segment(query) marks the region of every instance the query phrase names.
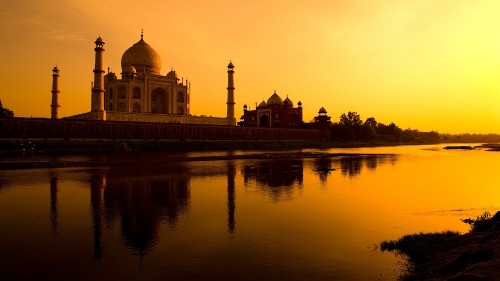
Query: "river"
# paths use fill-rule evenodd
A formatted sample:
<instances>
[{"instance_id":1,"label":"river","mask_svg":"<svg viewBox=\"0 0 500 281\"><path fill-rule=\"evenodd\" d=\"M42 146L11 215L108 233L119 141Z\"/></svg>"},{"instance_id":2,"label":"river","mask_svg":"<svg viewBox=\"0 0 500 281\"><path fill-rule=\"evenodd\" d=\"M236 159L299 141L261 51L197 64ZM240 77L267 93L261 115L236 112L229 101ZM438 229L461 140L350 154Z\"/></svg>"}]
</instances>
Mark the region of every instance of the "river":
<instances>
[{"instance_id":1,"label":"river","mask_svg":"<svg viewBox=\"0 0 500 281\"><path fill-rule=\"evenodd\" d=\"M53 168L5 170L0 171L0 279L8 280L396 280L405 266L404 257L380 251L379 242L413 233L452 230L466 233L470 227L459 219L473 218L487 211L493 213L500 209L498 182L499 153L480 150L444 150L442 145L425 145L369 148L321 150L330 153L359 153L372 155L352 155L343 157L248 159L148 163L134 164L134 159L163 159L171 157L172 153L144 153L132 152L121 155L57 156L53 161L96 161L115 159L124 163L120 165L78 168ZM249 154L238 152L187 153L183 157Z\"/></svg>"}]
</instances>

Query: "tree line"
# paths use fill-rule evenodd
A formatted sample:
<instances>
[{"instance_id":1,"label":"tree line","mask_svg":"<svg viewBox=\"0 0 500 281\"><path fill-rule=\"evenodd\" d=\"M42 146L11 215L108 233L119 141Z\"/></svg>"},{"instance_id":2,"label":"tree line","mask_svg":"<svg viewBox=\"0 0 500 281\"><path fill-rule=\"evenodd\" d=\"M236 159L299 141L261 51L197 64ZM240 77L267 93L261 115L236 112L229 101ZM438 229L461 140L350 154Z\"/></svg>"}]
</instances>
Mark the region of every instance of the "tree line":
<instances>
[{"instance_id":1,"label":"tree line","mask_svg":"<svg viewBox=\"0 0 500 281\"><path fill-rule=\"evenodd\" d=\"M333 139L347 141L364 141L388 143L428 143L451 142L500 142L500 135L496 134L440 134L436 131L420 131L416 129L402 129L392 122L387 125L376 121L375 117L370 117L363 121L358 113L354 112L350 112L341 114L339 122L331 124L331 133Z\"/></svg>"}]
</instances>

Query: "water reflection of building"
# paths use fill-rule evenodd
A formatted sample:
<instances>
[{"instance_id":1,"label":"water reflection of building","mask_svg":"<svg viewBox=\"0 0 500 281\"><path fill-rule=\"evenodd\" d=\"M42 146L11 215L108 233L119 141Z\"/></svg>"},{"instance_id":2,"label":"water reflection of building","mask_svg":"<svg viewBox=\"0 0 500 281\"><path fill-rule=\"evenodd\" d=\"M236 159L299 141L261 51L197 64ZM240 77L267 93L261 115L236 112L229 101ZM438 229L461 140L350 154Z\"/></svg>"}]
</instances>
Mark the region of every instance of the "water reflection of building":
<instances>
[{"instance_id":1,"label":"water reflection of building","mask_svg":"<svg viewBox=\"0 0 500 281\"><path fill-rule=\"evenodd\" d=\"M244 183L246 187L249 182L255 181L263 190L269 193L273 201L278 201L291 198L293 194L294 187L301 187L303 182L303 159L288 159L284 160L259 161L256 163L246 163L243 168Z\"/></svg>"},{"instance_id":2,"label":"water reflection of building","mask_svg":"<svg viewBox=\"0 0 500 281\"><path fill-rule=\"evenodd\" d=\"M234 233L236 229L236 186L235 182L237 167L235 161L228 161L223 165L185 165L179 164L156 167L152 166L125 168L103 169L93 171L86 181L90 186L90 196L92 227L94 239L94 258L99 259L103 257L102 237L105 230L110 224L119 223L123 243L136 254L145 255L159 242L160 228L162 223L170 227L175 227L180 217L190 209L190 178L202 177L227 176L227 232ZM241 168L246 188L252 182L256 183L257 188L269 196L275 202L292 198L297 190L302 188L304 163L304 159L269 159L265 160L245 161ZM313 170L325 184L329 176L336 174L339 169L344 176L353 177L360 174L364 165L368 170L376 169L378 165L389 162L393 164L398 160L395 155L360 155L356 156L318 158L313 160ZM53 231L57 231L59 214L58 209L58 176L55 172L48 175L50 186L50 220Z\"/></svg>"},{"instance_id":3,"label":"water reflection of building","mask_svg":"<svg viewBox=\"0 0 500 281\"><path fill-rule=\"evenodd\" d=\"M181 165L167 169L157 169L153 168L141 170L136 169L126 170L121 169L111 170L91 176L90 180L91 190L91 200L94 237L94 258L102 258L102 247L101 242L103 223L109 224L120 221L122 239L125 245L141 256L145 254L158 242L159 228L162 221L173 227L177 223L179 216L189 208L190 191L188 170Z\"/></svg>"},{"instance_id":4,"label":"water reflection of building","mask_svg":"<svg viewBox=\"0 0 500 281\"><path fill-rule=\"evenodd\" d=\"M57 232L58 226L58 204L57 200L58 186L58 179L56 175L52 173L49 175L50 179L50 215L51 225L53 232Z\"/></svg>"},{"instance_id":5,"label":"water reflection of building","mask_svg":"<svg viewBox=\"0 0 500 281\"><path fill-rule=\"evenodd\" d=\"M236 226L235 217L235 207L236 209L235 201L236 197L235 190L235 183L236 167L233 161L228 161L227 172L227 206L228 222L227 226L230 233L233 233L235 230L235 224Z\"/></svg>"}]
</instances>

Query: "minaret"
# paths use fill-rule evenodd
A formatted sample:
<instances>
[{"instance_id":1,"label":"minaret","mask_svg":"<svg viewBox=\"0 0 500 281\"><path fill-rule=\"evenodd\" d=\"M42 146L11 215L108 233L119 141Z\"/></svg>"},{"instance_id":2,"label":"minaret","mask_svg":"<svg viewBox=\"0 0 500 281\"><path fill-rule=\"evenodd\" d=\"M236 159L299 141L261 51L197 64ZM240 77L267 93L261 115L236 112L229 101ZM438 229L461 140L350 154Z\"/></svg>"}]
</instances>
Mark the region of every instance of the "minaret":
<instances>
[{"instance_id":1,"label":"minaret","mask_svg":"<svg viewBox=\"0 0 500 281\"><path fill-rule=\"evenodd\" d=\"M52 78L53 76L52 89L52 93L51 114L51 119L58 119L59 117L59 106L60 108L59 101L59 96L60 90L59 92L58 85L59 71L57 67L58 66L55 66L52 71L53 71Z\"/></svg>"},{"instance_id":2,"label":"minaret","mask_svg":"<svg viewBox=\"0 0 500 281\"><path fill-rule=\"evenodd\" d=\"M230 62L227 67L228 67L228 72L227 70L228 76L227 98L227 116L228 124L233 126L236 125L236 121L234 116L234 104L235 106L234 97L234 77L233 79L234 71L234 66L231 61Z\"/></svg>"},{"instance_id":3,"label":"minaret","mask_svg":"<svg viewBox=\"0 0 500 281\"><path fill-rule=\"evenodd\" d=\"M104 103L104 77L105 71L103 65L103 52L105 51L103 47L104 43L101 37L98 37L95 42L96 46L94 50L95 50L95 67L93 71L94 73L94 81L92 89L91 106L91 112L98 112L103 114L97 114L97 120L105 120Z\"/></svg>"}]
</instances>

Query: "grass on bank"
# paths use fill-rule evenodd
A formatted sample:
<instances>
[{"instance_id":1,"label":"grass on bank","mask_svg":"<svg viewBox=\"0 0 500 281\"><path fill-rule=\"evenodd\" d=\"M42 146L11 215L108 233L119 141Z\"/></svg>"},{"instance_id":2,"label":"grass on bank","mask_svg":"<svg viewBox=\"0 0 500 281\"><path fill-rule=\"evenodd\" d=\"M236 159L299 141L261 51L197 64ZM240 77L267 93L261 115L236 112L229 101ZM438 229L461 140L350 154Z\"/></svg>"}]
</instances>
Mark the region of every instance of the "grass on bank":
<instances>
[{"instance_id":1,"label":"grass on bank","mask_svg":"<svg viewBox=\"0 0 500 281\"><path fill-rule=\"evenodd\" d=\"M423 233L407 235L397 240L385 241L380 244L382 251L394 251L405 255L409 258L410 266L400 278L402 280L499 280L500 276L500 211L492 217L488 212L474 219L465 219L461 221L471 225L471 231L463 235L457 232L449 231L438 233Z\"/></svg>"}]
</instances>

